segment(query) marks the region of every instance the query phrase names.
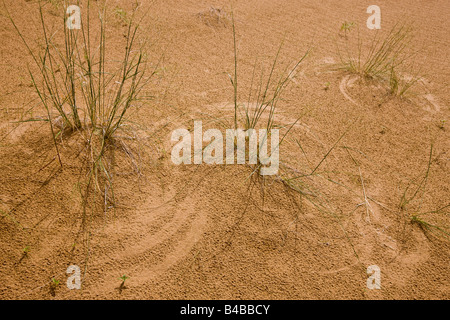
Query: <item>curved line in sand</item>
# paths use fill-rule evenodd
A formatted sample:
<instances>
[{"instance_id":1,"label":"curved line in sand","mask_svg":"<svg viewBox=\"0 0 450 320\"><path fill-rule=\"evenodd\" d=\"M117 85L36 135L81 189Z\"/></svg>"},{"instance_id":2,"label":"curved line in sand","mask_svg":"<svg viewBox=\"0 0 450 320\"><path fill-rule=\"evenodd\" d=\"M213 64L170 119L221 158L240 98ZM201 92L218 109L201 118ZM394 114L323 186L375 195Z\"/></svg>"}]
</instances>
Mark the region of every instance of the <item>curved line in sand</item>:
<instances>
[{"instance_id":1,"label":"curved line in sand","mask_svg":"<svg viewBox=\"0 0 450 320\"><path fill-rule=\"evenodd\" d=\"M346 75L341 81L339 87L340 91L346 99L353 103L354 104L359 107L361 105L355 101L348 93L347 90L349 82L352 81L352 82L357 78L354 75L352 79L350 75Z\"/></svg>"},{"instance_id":2,"label":"curved line in sand","mask_svg":"<svg viewBox=\"0 0 450 320\"><path fill-rule=\"evenodd\" d=\"M204 233L207 223L207 217L201 213L196 215L195 217L191 222L187 232L182 239L177 240L177 244L174 249L167 253L162 261L147 267L143 272L137 269L143 267L140 265L133 265L127 272L135 278L137 278L141 281L147 281L159 277L181 260L182 261L200 239ZM166 230L171 229L169 234L162 238L158 239L158 235L162 233L162 231L148 237L144 240L144 245L138 247L144 247L145 249L134 256L141 254L146 251L149 251L149 247L145 245L145 243L151 243L153 247L162 242L168 240L171 236L175 235L180 228L176 228L175 226L179 227L189 219L187 218L177 222L175 225L171 224L173 228L166 228ZM190 217L193 209L188 210L178 210L179 214L176 215Z\"/></svg>"},{"instance_id":3,"label":"curved line in sand","mask_svg":"<svg viewBox=\"0 0 450 320\"><path fill-rule=\"evenodd\" d=\"M117 278L117 273L126 274L134 279L138 279L142 283L159 277L179 262L185 259L196 243L200 240L204 233L207 225L207 213L203 210L195 211L195 205L189 198L185 198L182 202L175 204L171 207L162 205L152 209L151 212L152 216L145 220L144 225L139 227L137 237L131 240L130 246L126 244L111 255L107 255L97 261L96 266L102 268L106 265L106 270L100 274L96 273L92 276L88 276L96 285L100 284L108 291L113 291L118 283L109 281L109 279ZM145 234L145 230L146 226L152 226L153 222L162 216L167 215L173 210L173 215L168 222L163 225L157 232L149 234ZM151 261L153 249L165 242L169 242L169 245L160 247L162 250L159 254L161 258L153 262ZM138 214L149 214L148 210L141 210ZM129 231L123 230L126 234ZM139 260L139 264L134 262Z\"/></svg>"},{"instance_id":4,"label":"curved line in sand","mask_svg":"<svg viewBox=\"0 0 450 320\"><path fill-rule=\"evenodd\" d=\"M106 289L105 293L113 291L117 288L117 281L110 281L110 279L117 279L118 274L125 274L129 276L143 284L156 278L163 276L167 271L185 258L200 239L204 233L207 225L207 218L204 212L199 212L192 218L193 208L189 207L186 209L178 209L174 219L166 227L154 234L145 237L139 244L127 247L114 254L114 257L109 257L108 261L103 260L97 266L102 267L106 264L107 270L93 276L89 276L91 284L88 286L93 287L100 285ZM176 240L174 245L168 253L164 252L164 257L160 261L153 264L147 262L148 258L144 256L153 250L151 249L161 243L168 240L179 232L184 223L189 223L188 229L183 236ZM139 264L133 263L133 259L141 260ZM130 265L123 268L121 266L126 264Z\"/></svg>"},{"instance_id":5,"label":"curved line in sand","mask_svg":"<svg viewBox=\"0 0 450 320\"><path fill-rule=\"evenodd\" d=\"M175 248L167 255L163 261L153 266L149 269L144 272L141 272L139 278L144 280L148 280L154 278L159 277L168 270L181 260L191 251L194 246L200 239L204 232L205 228L207 224L207 218L202 216L197 216L197 218L192 222L188 232Z\"/></svg>"}]
</instances>

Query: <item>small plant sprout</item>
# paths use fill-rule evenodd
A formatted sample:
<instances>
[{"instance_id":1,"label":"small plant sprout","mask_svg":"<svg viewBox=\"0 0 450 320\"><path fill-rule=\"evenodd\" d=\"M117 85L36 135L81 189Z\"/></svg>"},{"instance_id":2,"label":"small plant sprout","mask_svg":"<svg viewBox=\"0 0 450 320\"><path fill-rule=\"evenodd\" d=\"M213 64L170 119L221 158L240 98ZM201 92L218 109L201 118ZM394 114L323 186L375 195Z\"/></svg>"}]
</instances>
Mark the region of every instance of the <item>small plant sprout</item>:
<instances>
[{"instance_id":1,"label":"small plant sprout","mask_svg":"<svg viewBox=\"0 0 450 320\"><path fill-rule=\"evenodd\" d=\"M61 281L54 278L52 278L52 286L56 288L57 287L59 286L60 282Z\"/></svg>"},{"instance_id":2,"label":"small plant sprout","mask_svg":"<svg viewBox=\"0 0 450 320\"><path fill-rule=\"evenodd\" d=\"M445 119L441 119L438 124L438 128L442 130L446 129L445 128L446 119L445 121Z\"/></svg>"},{"instance_id":3,"label":"small plant sprout","mask_svg":"<svg viewBox=\"0 0 450 320\"><path fill-rule=\"evenodd\" d=\"M330 86L330 82L326 82L324 85L324 88L322 88L326 91L329 90Z\"/></svg>"},{"instance_id":4,"label":"small plant sprout","mask_svg":"<svg viewBox=\"0 0 450 320\"><path fill-rule=\"evenodd\" d=\"M52 296L55 296L56 294L56 290L60 284L60 280L55 279L57 278L52 278L51 281L50 288L50 292Z\"/></svg>"},{"instance_id":5,"label":"small plant sprout","mask_svg":"<svg viewBox=\"0 0 450 320\"><path fill-rule=\"evenodd\" d=\"M123 9L119 7L117 7L114 11L116 17L117 17L126 25L128 25L130 23L130 19L127 14L127 12Z\"/></svg>"},{"instance_id":6,"label":"small plant sprout","mask_svg":"<svg viewBox=\"0 0 450 320\"><path fill-rule=\"evenodd\" d=\"M119 293L122 293L122 290L126 288L125 285L125 281L130 278L125 275L121 275L123 276L119 277L120 280L122 280L122 282L119 287L118 290L119 288Z\"/></svg>"},{"instance_id":7,"label":"small plant sprout","mask_svg":"<svg viewBox=\"0 0 450 320\"><path fill-rule=\"evenodd\" d=\"M31 246L27 246L21 251L23 251L23 255L25 255L25 256L29 254L31 250L30 247Z\"/></svg>"},{"instance_id":8,"label":"small plant sprout","mask_svg":"<svg viewBox=\"0 0 450 320\"><path fill-rule=\"evenodd\" d=\"M341 29L339 30L344 32L344 37L347 38L347 32L351 32L349 31L353 28L355 23L354 22L350 22L344 21L346 22L343 22L340 28Z\"/></svg>"},{"instance_id":9,"label":"small plant sprout","mask_svg":"<svg viewBox=\"0 0 450 320\"><path fill-rule=\"evenodd\" d=\"M126 280L130 278L129 277L125 275L121 275L123 276L119 277L120 280L122 280L122 282L121 286L123 287L125 283Z\"/></svg>"},{"instance_id":10,"label":"small plant sprout","mask_svg":"<svg viewBox=\"0 0 450 320\"><path fill-rule=\"evenodd\" d=\"M18 263L22 262L22 260L29 257L30 250L31 252L30 246L27 246L22 249L22 255Z\"/></svg>"}]
</instances>

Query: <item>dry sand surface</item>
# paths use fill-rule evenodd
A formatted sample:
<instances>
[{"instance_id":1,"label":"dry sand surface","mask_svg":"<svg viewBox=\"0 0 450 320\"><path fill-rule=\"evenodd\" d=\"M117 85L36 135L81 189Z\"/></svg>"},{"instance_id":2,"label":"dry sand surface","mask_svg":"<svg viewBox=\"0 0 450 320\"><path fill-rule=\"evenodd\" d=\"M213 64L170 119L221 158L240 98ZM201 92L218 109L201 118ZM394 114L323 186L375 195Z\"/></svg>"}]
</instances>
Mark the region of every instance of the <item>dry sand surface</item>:
<instances>
[{"instance_id":1,"label":"dry sand surface","mask_svg":"<svg viewBox=\"0 0 450 320\"><path fill-rule=\"evenodd\" d=\"M446 0L424 1L414 0L376 1L382 12L381 31L367 29L367 7L375 1L250 0L246 1L174 0L139 1L142 20L137 37L148 40L147 62L156 72L144 89L151 98L128 112L124 132L119 131L108 150L115 201L103 196L104 185L95 186L86 211L80 188L86 178L83 133L67 132L56 138L63 168L59 163L46 112L33 87L28 69L37 70L7 15L7 10L33 48L38 48L42 38L37 1L6 0L0 11L0 299L450 299L450 92L450 44L449 31L450 3ZM204 129L233 129L233 88L229 76L234 74L234 54L231 6L234 14L238 55L239 101L247 101L254 65L263 66L266 76L282 41L276 76L289 69L309 50L308 54L290 78L276 109L274 121L282 135L291 127L280 148L280 170L276 176L260 176L251 165L175 165L171 160L173 129L193 127L194 120L202 120ZM413 25L413 38L406 49L411 57L400 78L417 77L416 84L402 96L391 95L383 82L340 69L339 47L356 54L358 38L367 51L375 32L383 36L399 21ZM106 34L108 62L122 59L128 17L118 13L132 11L132 1L110 0L107 6L109 17ZM82 289L68 290L66 269L72 264L81 268ZM60 24L58 1L49 1L42 11L50 26ZM373 264L381 269L381 289L367 288L367 268ZM345 21L355 23L347 33L340 29ZM56 110L50 110L54 127L58 127ZM129 277L121 287L120 275ZM58 286L52 285L52 279L61 281Z\"/></svg>"}]
</instances>

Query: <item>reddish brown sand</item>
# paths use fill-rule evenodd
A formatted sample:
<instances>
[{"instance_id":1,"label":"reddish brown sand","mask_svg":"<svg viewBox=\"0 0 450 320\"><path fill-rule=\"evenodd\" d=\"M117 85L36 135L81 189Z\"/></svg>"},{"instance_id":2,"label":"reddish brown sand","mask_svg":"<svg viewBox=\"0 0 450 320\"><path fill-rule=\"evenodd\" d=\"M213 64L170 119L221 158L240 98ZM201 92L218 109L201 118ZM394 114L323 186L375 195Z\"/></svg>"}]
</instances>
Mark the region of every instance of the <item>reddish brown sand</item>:
<instances>
[{"instance_id":1,"label":"reddish brown sand","mask_svg":"<svg viewBox=\"0 0 450 320\"><path fill-rule=\"evenodd\" d=\"M132 145L135 162L118 150L115 160L114 179L116 209L100 207L83 218L77 185L82 161L77 156L83 144L76 134L59 141L64 169L59 168L48 123L40 122L16 123L20 119L46 117L38 103L26 66L33 63L4 13L0 17L0 160L0 299L437 299L450 297L450 238L439 230L410 222L414 214L434 211L450 203L450 39L448 35L449 1L377 0L382 12L382 31L389 30L397 21L410 21L415 25L413 47L417 52L414 62L423 79L405 98L391 97L375 82L363 81L351 74L335 70L332 64L339 61L335 43L355 40L357 29L350 31L348 41L338 33L343 21L354 21L365 40L376 32L366 29L367 8L373 1L250 0L232 2L235 15L239 56L239 72L245 102L255 59L267 65L271 62L282 40L286 39L280 55L280 68L290 66L310 48L311 52L292 78L277 111L276 124L288 125L302 115L281 146L282 173L309 174L345 131L349 129L313 176L302 179L304 195L292 189L275 177L261 178L251 174L251 166L174 165L170 159L171 133L174 129L193 126L193 120L203 120L205 127L221 127L210 120L220 118L232 125L233 89L226 73L233 73L233 42L228 1L161 0L141 1L143 12L149 10L140 30L152 43L149 57L152 62L163 56L157 73L147 90L154 98L129 116L140 125ZM5 0L6 6L29 40L40 38L35 1ZM123 50L120 43L125 27L117 17L109 20L109 58L118 58ZM434 144L427 184L405 208L398 207L409 183L413 191L426 175L431 145ZM67 266L80 265L84 282L81 291L65 288ZM368 290L366 267L377 264L381 270L381 290ZM423 215L426 222L443 227L450 225L449 210ZM130 1L109 1L109 8L131 9ZM52 277L62 282L55 292L50 291ZM56 11L50 5L44 12L52 20ZM129 276L124 289L119 290L121 275ZM300 141L304 154L294 140ZM26 245L31 251L23 256Z\"/></svg>"}]
</instances>

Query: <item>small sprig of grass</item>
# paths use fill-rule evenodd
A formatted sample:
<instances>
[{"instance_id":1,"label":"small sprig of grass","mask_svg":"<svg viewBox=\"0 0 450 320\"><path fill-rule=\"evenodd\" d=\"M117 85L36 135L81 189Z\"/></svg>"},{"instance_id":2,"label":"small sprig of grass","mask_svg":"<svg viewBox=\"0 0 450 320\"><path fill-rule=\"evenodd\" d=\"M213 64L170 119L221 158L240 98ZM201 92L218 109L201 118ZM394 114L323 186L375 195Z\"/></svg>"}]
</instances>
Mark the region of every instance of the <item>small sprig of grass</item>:
<instances>
[{"instance_id":1,"label":"small sprig of grass","mask_svg":"<svg viewBox=\"0 0 450 320\"><path fill-rule=\"evenodd\" d=\"M130 18L128 16L127 12L123 9L119 7L116 7L114 10L114 12L115 16L121 20L125 25L128 25L130 22Z\"/></svg>"},{"instance_id":2,"label":"small sprig of grass","mask_svg":"<svg viewBox=\"0 0 450 320\"><path fill-rule=\"evenodd\" d=\"M433 145L431 145L427 168L425 174L421 179L416 188L412 190L412 194L408 198L408 192L411 188L412 184L414 184L416 179L409 184L403 193L399 206L401 211L405 212L414 210L414 214L407 215L411 223L419 225L424 231L428 231L439 237L443 237L450 240L450 226L445 224L450 216L450 203L436 210L421 212L420 207L415 209L411 209L410 205L415 198L423 199L426 189L427 182L429 178L432 161L433 149Z\"/></svg>"},{"instance_id":3,"label":"small sprig of grass","mask_svg":"<svg viewBox=\"0 0 450 320\"><path fill-rule=\"evenodd\" d=\"M22 250L22 254L18 262L16 263L19 264L26 258L28 258L31 251L30 246L25 246Z\"/></svg>"},{"instance_id":4,"label":"small sprig of grass","mask_svg":"<svg viewBox=\"0 0 450 320\"><path fill-rule=\"evenodd\" d=\"M59 286L60 284L60 280L56 279L57 278L53 278L51 279L50 288L50 292L52 296L55 296L56 294L56 290Z\"/></svg>"},{"instance_id":5,"label":"small sprig of grass","mask_svg":"<svg viewBox=\"0 0 450 320\"><path fill-rule=\"evenodd\" d=\"M434 211L427 212L411 215L411 222L419 225L423 229L430 232L438 237L443 237L450 241L450 226L440 225L442 224L432 223L427 221L422 217L428 215L433 214L441 216L445 215L450 216L449 212L444 211L450 207L450 204L445 206Z\"/></svg>"},{"instance_id":6,"label":"small sprig of grass","mask_svg":"<svg viewBox=\"0 0 450 320\"><path fill-rule=\"evenodd\" d=\"M123 276L119 277L120 281L121 279L122 281L118 289L119 289L119 293L122 293L122 290L125 289L126 289L125 284L126 280L130 278L129 277L125 275L121 275Z\"/></svg>"},{"instance_id":7,"label":"small sprig of grass","mask_svg":"<svg viewBox=\"0 0 450 320\"><path fill-rule=\"evenodd\" d=\"M439 129L444 130L445 128L446 121L445 119L441 119L437 125Z\"/></svg>"},{"instance_id":8,"label":"small sprig of grass","mask_svg":"<svg viewBox=\"0 0 450 320\"><path fill-rule=\"evenodd\" d=\"M22 251L23 255L27 256L31 251L31 250L30 246L27 246L23 248Z\"/></svg>"},{"instance_id":9,"label":"small sprig of grass","mask_svg":"<svg viewBox=\"0 0 450 320\"><path fill-rule=\"evenodd\" d=\"M59 286L60 282L61 281L54 278L52 278L52 282L51 285L56 288L57 287Z\"/></svg>"},{"instance_id":10,"label":"small sprig of grass","mask_svg":"<svg viewBox=\"0 0 450 320\"><path fill-rule=\"evenodd\" d=\"M409 198L407 194L411 187L414 182L414 180L406 187L404 192L403 192L399 206L400 210L407 210L407 208L408 204L414 200L419 194L422 190L422 196L425 191L426 186L429 176L432 161L433 147L433 143L430 148L429 158L425 175L422 178L420 182L415 190Z\"/></svg>"},{"instance_id":11,"label":"small sprig of grass","mask_svg":"<svg viewBox=\"0 0 450 320\"><path fill-rule=\"evenodd\" d=\"M344 31L344 37L347 38L347 32L350 32L353 27L354 27L355 23L354 22L350 22L344 21L346 22L343 22L340 28L340 31Z\"/></svg>"}]
</instances>

